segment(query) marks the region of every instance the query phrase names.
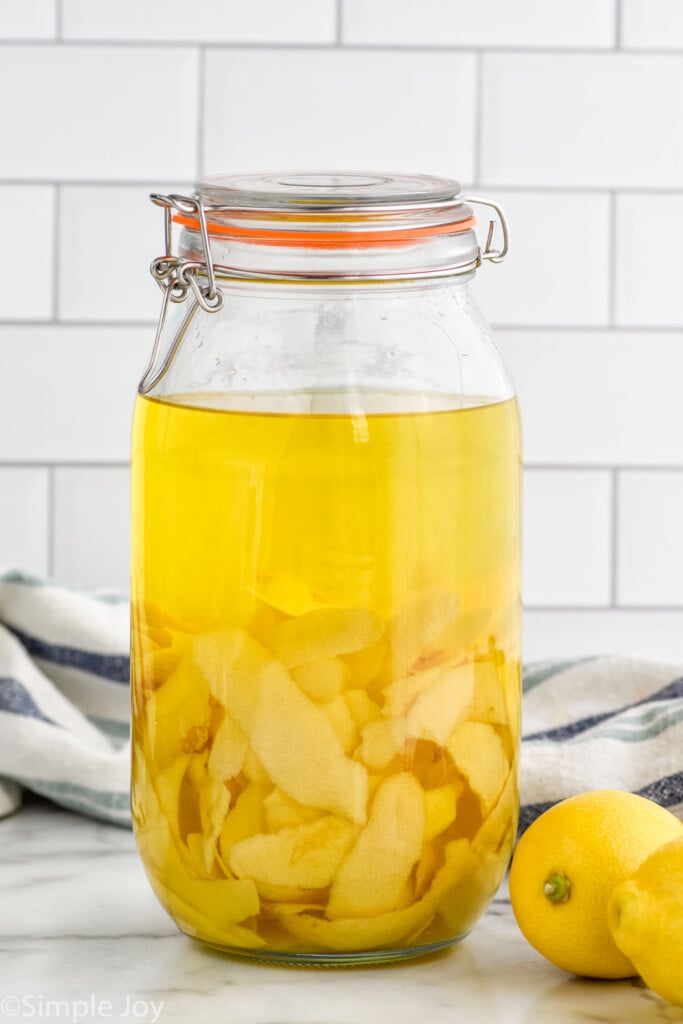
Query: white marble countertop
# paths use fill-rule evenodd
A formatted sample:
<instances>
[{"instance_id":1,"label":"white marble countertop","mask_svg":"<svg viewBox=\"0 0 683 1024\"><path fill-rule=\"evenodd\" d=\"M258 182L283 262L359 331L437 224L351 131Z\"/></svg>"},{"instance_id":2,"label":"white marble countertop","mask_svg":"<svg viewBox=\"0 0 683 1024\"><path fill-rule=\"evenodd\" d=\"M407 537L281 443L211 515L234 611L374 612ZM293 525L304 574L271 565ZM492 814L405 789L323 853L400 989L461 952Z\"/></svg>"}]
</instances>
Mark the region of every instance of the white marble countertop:
<instances>
[{"instance_id":1,"label":"white marble countertop","mask_svg":"<svg viewBox=\"0 0 683 1024\"><path fill-rule=\"evenodd\" d=\"M132 834L35 802L0 823L0 1021L157 1021L164 1024L410 1024L426 1021L430 1024L558 1024L584 1022L624 1024L683 1020L683 1011L667 1006L638 982L594 982L571 977L547 964L528 946L516 928L507 899L501 894L466 941L442 954L404 965L342 970L274 968L224 958L181 936L154 899L137 857Z\"/></svg>"}]
</instances>

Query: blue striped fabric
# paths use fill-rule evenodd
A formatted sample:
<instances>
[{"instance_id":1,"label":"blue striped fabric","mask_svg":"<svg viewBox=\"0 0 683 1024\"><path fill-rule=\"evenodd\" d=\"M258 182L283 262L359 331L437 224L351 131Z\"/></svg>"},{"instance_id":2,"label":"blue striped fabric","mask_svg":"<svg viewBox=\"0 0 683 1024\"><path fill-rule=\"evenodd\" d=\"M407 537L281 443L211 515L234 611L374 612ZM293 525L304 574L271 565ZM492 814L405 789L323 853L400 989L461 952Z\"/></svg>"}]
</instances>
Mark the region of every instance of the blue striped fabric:
<instances>
[{"instance_id":1,"label":"blue striped fabric","mask_svg":"<svg viewBox=\"0 0 683 1024\"><path fill-rule=\"evenodd\" d=\"M87 594L14 571L0 575L0 815L16 808L21 789L30 789L74 811L129 828L129 607L125 595ZM529 664L524 671L524 730L521 759L521 830L558 800L584 790L607 787L632 790L680 814L683 810L683 667L609 656Z\"/></svg>"},{"instance_id":2,"label":"blue striped fabric","mask_svg":"<svg viewBox=\"0 0 683 1024\"><path fill-rule=\"evenodd\" d=\"M7 628L19 641L31 657L43 662L80 670L107 680L128 686L130 678L130 659L128 655L114 655L104 654L90 650L80 650L70 646L49 642L7 624Z\"/></svg>"},{"instance_id":3,"label":"blue striped fabric","mask_svg":"<svg viewBox=\"0 0 683 1024\"><path fill-rule=\"evenodd\" d=\"M559 742L568 740L591 730L605 722L615 719L617 720L633 707L637 707L655 702L667 702L671 699L678 698L683 698L683 678L677 679L666 685L656 692L648 695L633 705L625 705L613 710L603 712L547 730L530 734L525 734L525 740L531 741L545 739L555 740ZM679 709L683 712L683 700Z\"/></svg>"},{"instance_id":4,"label":"blue striped fabric","mask_svg":"<svg viewBox=\"0 0 683 1024\"><path fill-rule=\"evenodd\" d=\"M22 683L10 677L0 677L0 711L17 715L21 715L34 718L53 726L61 727L57 723L45 715L33 700L30 693Z\"/></svg>"},{"instance_id":5,"label":"blue striped fabric","mask_svg":"<svg viewBox=\"0 0 683 1024\"><path fill-rule=\"evenodd\" d=\"M683 667L612 656L604 656L527 666L524 675L520 832L554 803L577 792L599 788L627 789L653 800L683 817Z\"/></svg>"},{"instance_id":6,"label":"blue striped fabric","mask_svg":"<svg viewBox=\"0 0 683 1024\"><path fill-rule=\"evenodd\" d=\"M0 815L16 809L23 789L29 789L71 809L129 828L129 605L125 595L90 595L14 571L0 574Z\"/></svg>"}]
</instances>

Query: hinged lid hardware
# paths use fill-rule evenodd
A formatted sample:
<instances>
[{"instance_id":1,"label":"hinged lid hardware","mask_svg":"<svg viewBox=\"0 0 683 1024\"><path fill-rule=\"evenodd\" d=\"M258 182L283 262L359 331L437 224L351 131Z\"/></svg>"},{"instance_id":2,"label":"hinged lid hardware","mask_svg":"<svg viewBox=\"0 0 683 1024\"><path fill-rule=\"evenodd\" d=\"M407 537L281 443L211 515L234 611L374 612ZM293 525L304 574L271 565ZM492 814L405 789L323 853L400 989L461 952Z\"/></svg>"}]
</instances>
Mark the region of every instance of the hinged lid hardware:
<instances>
[{"instance_id":1,"label":"hinged lid hardware","mask_svg":"<svg viewBox=\"0 0 683 1024\"><path fill-rule=\"evenodd\" d=\"M483 251L479 250L480 254L479 264L486 260L496 263L502 262L508 253L509 243L508 225L501 207L493 201L482 197L468 196L464 201L470 204L485 206L494 210L501 228L502 236L502 246L499 250L492 248L496 227L496 220L490 220L485 247Z\"/></svg>"},{"instance_id":2,"label":"hinged lid hardware","mask_svg":"<svg viewBox=\"0 0 683 1024\"><path fill-rule=\"evenodd\" d=\"M152 202L164 209L164 255L153 260L150 267L151 274L164 293L158 333L160 334L166 316L169 300L176 303L183 302L191 290L198 305L208 313L216 312L222 308L223 296L216 285L216 279L270 282L282 282L317 283L440 278L465 274L477 269L485 261L502 262L508 251L508 226L501 207L491 200L480 197L463 197L461 202L485 206L495 211L496 219L490 220L484 249L477 245L474 256L461 263L436 268L345 273L334 273L313 270L305 271L248 270L212 262L206 208L199 193L195 192L192 196L151 194ZM174 255L172 249L172 228L174 211L182 217L192 217L199 227L202 260L190 260ZM502 246L494 247L497 220L500 225L502 236ZM210 206L209 210L225 212L224 208ZM200 284L199 277L207 283Z\"/></svg>"},{"instance_id":3,"label":"hinged lid hardware","mask_svg":"<svg viewBox=\"0 0 683 1024\"><path fill-rule=\"evenodd\" d=\"M165 245L165 255L152 261L150 268L152 276L165 294L162 312L166 311L168 298L175 302L183 302L191 288L199 305L207 312L217 312L223 305L223 295L216 289L215 270L210 257L210 245L204 207L198 195L187 197L174 194L167 195L151 194L151 201L164 209L165 219L164 233ZM174 209L182 214L198 217L204 257L202 261L193 262L174 257L172 251L172 213ZM201 286L196 280L199 273L207 277L207 285Z\"/></svg>"}]
</instances>

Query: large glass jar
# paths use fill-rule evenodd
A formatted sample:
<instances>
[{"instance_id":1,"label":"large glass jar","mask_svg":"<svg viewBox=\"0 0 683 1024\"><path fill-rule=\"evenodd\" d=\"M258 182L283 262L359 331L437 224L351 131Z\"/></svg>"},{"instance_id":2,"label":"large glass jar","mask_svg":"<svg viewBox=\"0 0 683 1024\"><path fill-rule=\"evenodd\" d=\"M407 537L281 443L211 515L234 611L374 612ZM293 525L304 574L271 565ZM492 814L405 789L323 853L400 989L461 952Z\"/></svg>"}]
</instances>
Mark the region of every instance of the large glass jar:
<instances>
[{"instance_id":1,"label":"large glass jar","mask_svg":"<svg viewBox=\"0 0 683 1024\"><path fill-rule=\"evenodd\" d=\"M157 897L185 933L233 954L271 961L342 964L392 960L424 954L459 940L483 911L506 870L516 830L520 689L520 437L514 389L468 285L484 259L501 260L507 247L505 223L499 211L481 251L472 210L455 181L422 176L306 173L204 179L194 197L154 196L166 216L166 252L151 268L165 295L153 356L139 388L134 422L132 579L133 817L140 853Z\"/></svg>"}]
</instances>

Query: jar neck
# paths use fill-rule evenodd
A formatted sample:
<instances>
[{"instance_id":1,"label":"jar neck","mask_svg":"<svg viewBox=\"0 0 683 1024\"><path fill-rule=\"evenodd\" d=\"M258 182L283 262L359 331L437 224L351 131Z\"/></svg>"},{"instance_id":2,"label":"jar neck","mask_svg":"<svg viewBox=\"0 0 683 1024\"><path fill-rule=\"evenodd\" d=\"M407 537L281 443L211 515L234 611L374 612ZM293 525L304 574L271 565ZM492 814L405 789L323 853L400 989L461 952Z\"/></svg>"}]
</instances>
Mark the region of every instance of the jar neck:
<instances>
[{"instance_id":1,"label":"jar neck","mask_svg":"<svg viewBox=\"0 0 683 1024\"><path fill-rule=\"evenodd\" d=\"M480 254L474 229L451 234L432 235L407 241L399 241L322 246L265 243L212 234L210 238L211 256L219 280L230 277L230 270L234 270L239 277L249 275L290 279L335 281L422 280L433 278L471 275L478 265ZM202 261L205 256L199 232L184 228L179 238L179 256L188 261Z\"/></svg>"}]
</instances>

